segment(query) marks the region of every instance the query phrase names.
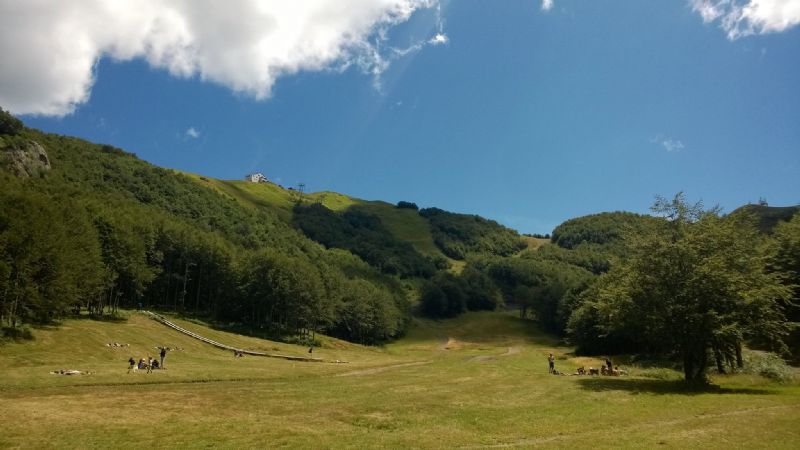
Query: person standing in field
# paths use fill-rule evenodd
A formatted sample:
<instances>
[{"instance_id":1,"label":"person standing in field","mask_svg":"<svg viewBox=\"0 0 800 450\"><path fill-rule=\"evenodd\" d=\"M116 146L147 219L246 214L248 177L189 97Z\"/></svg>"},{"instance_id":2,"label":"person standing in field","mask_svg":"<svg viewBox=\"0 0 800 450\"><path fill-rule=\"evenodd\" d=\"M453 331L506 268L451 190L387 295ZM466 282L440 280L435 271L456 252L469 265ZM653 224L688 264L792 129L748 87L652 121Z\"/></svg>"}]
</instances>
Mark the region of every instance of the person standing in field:
<instances>
[{"instance_id":1,"label":"person standing in field","mask_svg":"<svg viewBox=\"0 0 800 450\"><path fill-rule=\"evenodd\" d=\"M159 367L162 369L164 369L164 361L167 351L166 347L161 347L160 350L160 362Z\"/></svg>"},{"instance_id":2,"label":"person standing in field","mask_svg":"<svg viewBox=\"0 0 800 450\"><path fill-rule=\"evenodd\" d=\"M136 371L137 368L135 359L131 356L128 361L129 363L128 373L132 372L130 371L132 370Z\"/></svg>"},{"instance_id":3,"label":"person standing in field","mask_svg":"<svg viewBox=\"0 0 800 450\"><path fill-rule=\"evenodd\" d=\"M548 358L549 368L549 373L554 373L555 369L554 365L555 359L553 354L551 353L550 353Z\"/></svg>"}]
</instances>

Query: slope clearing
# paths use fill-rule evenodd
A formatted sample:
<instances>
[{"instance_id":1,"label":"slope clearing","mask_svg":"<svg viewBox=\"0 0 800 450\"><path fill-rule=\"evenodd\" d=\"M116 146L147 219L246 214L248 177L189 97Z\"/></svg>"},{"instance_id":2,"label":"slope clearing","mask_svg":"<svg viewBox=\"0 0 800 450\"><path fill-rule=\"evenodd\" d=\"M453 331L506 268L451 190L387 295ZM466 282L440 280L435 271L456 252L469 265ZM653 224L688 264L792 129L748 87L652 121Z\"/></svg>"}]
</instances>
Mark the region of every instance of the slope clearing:
<instances>
[{"instance_id":1,"label":"slope clearing","mask_svg":"<svg viewBox=\"0 0 800 450\"><path fill-rule=\"evenodd\" d=\"M800 385L777 386L757 377L732 376L715 379L722 387L705 391L687 391L673 381L645 378L646 371L633 368L630 377L596 378L548 375L546 353L555 352L559 370L572 371L576 365L599 365L599 361L573 357L551 337L537 333L528 323L505 313L471 313L447 322L417 321L406 338L382 348L365 347L325 338L313 356L349 363L308 363L257 357L234 358L232 354L181 334L140 314L132 313L125 323L71 320L58 329L35 329L35 340L0 346L0 447L49 448L69 446L115 448L143 447L300 448L470 448L555 446L709 448L739 447L790 448L800 439ZM287 354L305 355L305 348L226 333L177 318L175 323L209 338L238 347ZM155 355L157 344L181 349L168 353L165 371L126 374L127 357ZM52 375L47 372L63 368L94 371L91 375L70 376ZM112 341L131 345L123 349L105 346Z\"/></svg>"},{"instance_id":2,"label":"slope clearing","mask_svg":"<svg viewBox=\"0 0 800 450\"><path fill-rule=\"evenodd\" d=\"M323 191L303 195L304 202L319 203L334 211L341 212L351 208L355 208L378 217L389 232L398 240L408 242L420 253L428 256L445 258L455 267L460 269L464 263L446 257L434 242L427 219L419 215L418 211L411 209L401 209L387 202L359 200L340 193ZM189 173L185 174L199 183L237 200L241 203L250 207L270 209L287 222L291 221L293 206L300 197L299 191L287 189L272 183L256 183L234 180L218 180Z\"/></svg>"}]
</instances>

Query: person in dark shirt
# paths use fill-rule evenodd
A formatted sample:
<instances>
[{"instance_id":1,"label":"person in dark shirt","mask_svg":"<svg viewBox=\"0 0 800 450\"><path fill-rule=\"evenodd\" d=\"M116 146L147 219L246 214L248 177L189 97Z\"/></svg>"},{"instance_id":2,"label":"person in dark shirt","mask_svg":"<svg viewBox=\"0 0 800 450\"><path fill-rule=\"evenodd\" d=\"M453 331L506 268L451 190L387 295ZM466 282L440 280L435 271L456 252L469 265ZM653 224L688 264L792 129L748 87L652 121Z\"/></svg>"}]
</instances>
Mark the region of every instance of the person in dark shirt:
<instances>
[{"instance_id":1,"label":"person in dark shirt","mask_svg":"<svg viewBox=\"0 0 800 450\"><path fill-rule=\"evenodd\" d=\"M163 370L165 368L164 364L164 360L167 352L167 348L165 347L160 347L160 361L159 368L160 366Z\"/></svg>"},{"instance_id":2,"label":"person in dark shirt","mask_svg":"<svg viewBox=\"0 0 800 450\"><path fill-rule=\"evenodd\" d=\"M549 373L554 373L555 371L554 363L555 361L554 355L551 353L550 353L548 358L549 368Z\"/></svg>"}]
</instances>

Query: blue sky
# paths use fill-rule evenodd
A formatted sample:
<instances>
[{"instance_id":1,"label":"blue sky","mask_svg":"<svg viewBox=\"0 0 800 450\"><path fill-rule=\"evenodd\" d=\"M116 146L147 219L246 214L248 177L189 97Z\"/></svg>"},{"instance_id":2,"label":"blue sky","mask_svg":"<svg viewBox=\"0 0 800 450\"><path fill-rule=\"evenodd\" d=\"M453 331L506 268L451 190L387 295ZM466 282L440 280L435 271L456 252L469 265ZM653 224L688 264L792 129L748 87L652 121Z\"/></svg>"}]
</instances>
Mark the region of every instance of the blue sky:
<instances>
[{"instance_id":1,"label":"blue sky","mask_svg":"<svg viewBox=\"0 0 800 450\"><path fill-rule=\"evenodd\" d=\"M154 164L224 179L238 179L255 170L288 187L303 182L309 191L333 190L361 198L395 202L400 200L493 218L522 232L546 233L566 218L615 209L646 213L656 194L668 196L684 190L690 198L730 210L763 197L773 205L800 204L800 27L754 28L748 33L724 28L723 11L701 9L714 2L556 1L544 11L541 2L458 0L420 9L367 31L365 40L384 56L381 61L358 65L358 53L273 77L264 96L234 79L203 70L188 71L122 50L97 51L87 98L74 101L70 111L21 115L28 126L119 146ZM26 108L6 106L0 86L0 105L18 113Z\"/></svg>"}]
</instances>

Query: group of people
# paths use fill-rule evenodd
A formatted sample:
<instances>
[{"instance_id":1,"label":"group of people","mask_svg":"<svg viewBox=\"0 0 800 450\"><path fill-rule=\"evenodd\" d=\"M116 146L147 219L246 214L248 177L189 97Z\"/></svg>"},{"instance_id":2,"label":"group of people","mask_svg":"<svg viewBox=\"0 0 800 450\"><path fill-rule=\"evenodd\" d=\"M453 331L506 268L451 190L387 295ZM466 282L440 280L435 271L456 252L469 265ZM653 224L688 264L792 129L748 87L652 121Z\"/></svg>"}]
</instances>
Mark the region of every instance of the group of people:
<instances>
[{"instance_id":1,"label":"group of people","mask_svg":"<svg viewBox=\"0 0 800 450\"><path fill-rule=\"evenodd\" d=\"M154 358L148 355L147 359L141 358L137 361L132 355L127 362L129 363L128 374L132 371L145 370L149 373L156 369L164 369L164 362L168 349L167 347L157 347L159 351L160 360Z\"/></svg>"},{"instance_id":2,"label":"group of people","mask_svg":"<svg viewBox=\"0 0 800 450\"><path fill-rule=\"evenodd\" d=\"M603 375L612 376L627 375L626 371L621 369L617 366L613 366L611 359L606 357L605 364L600 366L599 368L589 367L588 370L583 366L577 369L576 373L573 375ZM555 356L550 352L548 359L549 373L556 375L565 375L557 370L555 367Z\"/></svg>"}]
</instances>

